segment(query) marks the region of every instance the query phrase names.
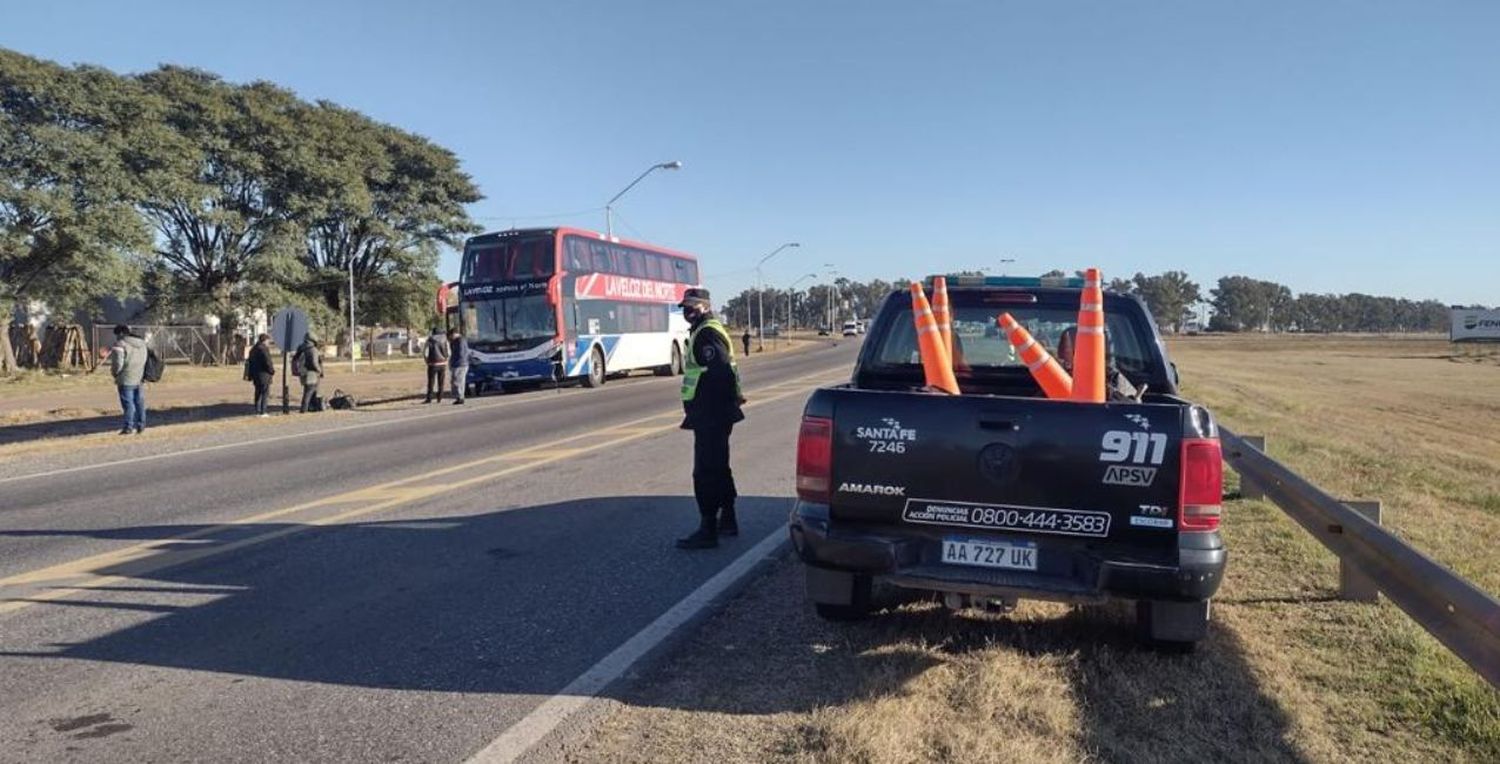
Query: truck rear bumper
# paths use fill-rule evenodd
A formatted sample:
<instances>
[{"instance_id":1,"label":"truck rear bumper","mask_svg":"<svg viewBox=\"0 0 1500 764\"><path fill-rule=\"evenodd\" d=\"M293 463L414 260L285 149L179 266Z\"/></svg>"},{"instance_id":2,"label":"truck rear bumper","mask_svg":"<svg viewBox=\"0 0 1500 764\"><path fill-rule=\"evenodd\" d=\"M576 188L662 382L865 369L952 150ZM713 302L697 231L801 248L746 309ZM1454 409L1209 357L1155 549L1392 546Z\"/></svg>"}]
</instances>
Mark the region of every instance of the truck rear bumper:
<instances>
[{"instance_id":1,"label":"truck rear bumper","mask_svg":"<svg viewBox=\"0 0 1500 764\"><path fill-rule=\"evenodd\" d=\"M1114 597L1131 599L1193 601L1210 599L1221 582L1227 554L1218 533L1179 534L1177 565L1159 564L1109 558L1091 550L1059 544L1043 546L1039 571L1015 571L945 564L940 561L941 545L931 529L915 530L892 525L869 528L832 522L827 505L797 502L790 518L790 537L801 560L811 567L877 577L896 586L973 595L1090 602Z\"/></svg>"}]
</instances>

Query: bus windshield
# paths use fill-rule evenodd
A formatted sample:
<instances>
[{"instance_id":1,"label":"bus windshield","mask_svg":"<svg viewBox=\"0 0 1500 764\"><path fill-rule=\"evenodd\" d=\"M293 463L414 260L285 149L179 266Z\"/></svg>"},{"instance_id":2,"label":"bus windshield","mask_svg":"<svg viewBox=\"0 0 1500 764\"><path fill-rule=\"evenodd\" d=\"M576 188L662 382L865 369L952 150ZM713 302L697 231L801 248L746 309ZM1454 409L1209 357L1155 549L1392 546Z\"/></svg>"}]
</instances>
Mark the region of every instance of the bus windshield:
<instances>
[{"instance_id":1,"label":"bus windshield","mask_svg":"<svg viewBox=\"0 0 1500 764\"><path fill-rule=\"evenodd\" d=\"M552 235L509 238L472 243L465 251L462 274L462 280L466 282L484 282L537 279L551 276L555 271L555 252Z\"/></svg>"},{"instance_id":2,"label":"bus windshield","mask_svg":"<svg viewBox=\"0 0 1500 764\"><path fill-rule=\"evenodd\" d=\"M466 321L472 348L486 352L505 352L530 349L556 337L555 311L546 294L530 295L477 300L465 303Z\"/></svg>"}]
</instances>

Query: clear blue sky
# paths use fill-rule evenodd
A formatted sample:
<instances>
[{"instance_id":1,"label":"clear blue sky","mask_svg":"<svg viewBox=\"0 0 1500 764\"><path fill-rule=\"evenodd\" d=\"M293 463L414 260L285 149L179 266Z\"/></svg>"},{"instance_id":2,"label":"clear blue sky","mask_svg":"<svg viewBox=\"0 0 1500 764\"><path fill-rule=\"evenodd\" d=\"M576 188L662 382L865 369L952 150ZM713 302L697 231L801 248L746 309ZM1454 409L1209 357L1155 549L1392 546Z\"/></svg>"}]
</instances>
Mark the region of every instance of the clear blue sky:
<instances>
[{"instance_id":1,"label":"clear blue sky","mask_svg":"<svg viewBox=\"0 0 1500 764\"><path fill-rule=\"evenodd\" d=\"M1012 273L1100 265L1108 276L1183 268L1204 285L1230 272L1280 281L1299 291L1350 291L1500 304L1500 2L1206 2L1001 2L566 1L488 2L31 2L0 3L0 45L61 62L89 62L132 73L166 62L206 68L234 81L267 79L419 132L456 151L488 197L472 211L489 228L564 222L602 230L602 212L567 214L598 207L650 163L680 158L684 170L651 176L620 203L616 232L699 253L713 290L728 293L754 281L747 268L782 241L801 241L768 265L768 282L782 284L829 263L852 278L912 276L1017 258Z\"/></svg>"}]
</instances>

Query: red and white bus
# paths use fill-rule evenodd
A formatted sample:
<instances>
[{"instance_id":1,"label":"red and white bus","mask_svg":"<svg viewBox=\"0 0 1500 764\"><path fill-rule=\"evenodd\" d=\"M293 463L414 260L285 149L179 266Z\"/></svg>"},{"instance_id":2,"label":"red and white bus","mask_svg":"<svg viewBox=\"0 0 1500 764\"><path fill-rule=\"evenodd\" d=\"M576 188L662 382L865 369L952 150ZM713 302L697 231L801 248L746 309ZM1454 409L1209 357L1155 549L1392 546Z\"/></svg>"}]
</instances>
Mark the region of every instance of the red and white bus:
<instances>
[{"instance_id":1,"label":"red and white bus","mask_svg":"<svg viewBox=\"0 0 1500 764\"><path fill-rule=\"evenodd\" d=\"M687 288L699 284L698 262L693 256L644 243L612 239L588 230L561 228L516 229L473 237L465 243L459 287L461 323L472 352L468 383L479 390L531 383L578 379L591 388L603 384L607 375L647 368L663 375L681 373L689 329L677 305Z\"/></svg>"}]
</instances>

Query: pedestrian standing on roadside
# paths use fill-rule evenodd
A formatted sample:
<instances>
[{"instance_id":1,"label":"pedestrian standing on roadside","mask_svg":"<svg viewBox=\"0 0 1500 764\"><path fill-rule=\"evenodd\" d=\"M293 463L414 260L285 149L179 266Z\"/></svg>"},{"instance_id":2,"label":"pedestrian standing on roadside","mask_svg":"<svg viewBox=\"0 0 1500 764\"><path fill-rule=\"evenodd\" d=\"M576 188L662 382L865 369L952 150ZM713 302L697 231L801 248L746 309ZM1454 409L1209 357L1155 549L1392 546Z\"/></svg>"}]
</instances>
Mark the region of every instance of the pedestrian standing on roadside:
<instances>
[{"instance_id":1,"label":"pedestrian standing on roadside","mask_svg":"<svg viewBox=\"0 0 1500 764\"><path fill-rule=\"evenodd\" d=\"M264 418L269 416L267 409L269 393L275 373L274 364L270 347L272 337L268 334L263 333L258 336L256 344L250 350L245 369L245 378L254 384L254 411L258 416Z\"/></svg>"},{"instance_id":2,"label":"pedestrian standing on roadside","mask_svg":"<svg viewBox=\"0 0 1500 764\"><path fill-rule=\"evenodd\" d=\"M681 428L693 431L693 485L700 516L698 531L676 541L677 547L685 549L716 548L719 536L736 536L738 532L735 504L737 493L730 464L730 437L734 424L744 419L739 373L732 352L732 339L726 328L711 312L710 294L707 289L689 288L681 304L683 314L692 326L681 391L685 415Z\"/></svg>"},{"instance_id":3,"label":"pedestrian standing on roadside","mask_svg":"<svg viewBox=\"0 0 1500 764\"><path fill-rule=\"evenodd\" d=\"M750 330L747 328L744 332L741 338L743 343L744 353L748 356L751 352L751 346L752 336Z\"/></svg>"},{"instance_id":4,"label":"pedestrian standing on roadside","mask_svg":"<svg viewBox=\"0 0 1500 764\"><path fill-rule=\"evenodd\" d=\"M123 425L120 435L139 434L143 432L146 412L143 394L143 386L148 350L145 339L133 334L126 325L117 325L113 331L116 341L109 353L110 370L118 391L123 413Z\"/></svg>"},{"instance_id":5,"label":"pedestrian standing on roadside","mask_svg":"<svg viewBox=\"0 0 1500 764\"><path fill-rule=\"evenodd\" d=\"M466 338L457 330L450 330L449 339L451 388L454 398L454 405L464 404L465 399L467 375L469 366L469 348Z\"/></svg>"},{"instance_id":6,"label":"pedestrian standing on roadside","mask_svg":"<svg viewBox=\"0 0 1500 764\"><path fill-rule=\"evenodd\" d=\"M437 402L441 402L450 352L449 343L438 327L434 326L427 340L424 353L427 366L427 380L426 395L423 404L433 403L435 394Z\"/></svg>"},{"instance_id":7,"label":"pedestrian standing on roadside","mask_svg":"<svg viewBox=\"0 0 1500 764\"><path fill-rule=\"evenodd\" d=\"M323 373L323 366L321 362L321 345L310 332L299 347L293 363L293 373L299 377L302 387L302 394L300 408L300 413L307 413L313 401L317 396L319 384Z\"/></svg>"}]
</instances>

